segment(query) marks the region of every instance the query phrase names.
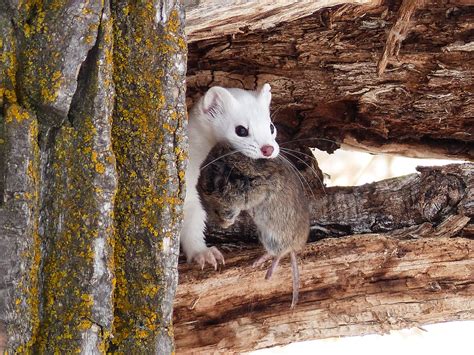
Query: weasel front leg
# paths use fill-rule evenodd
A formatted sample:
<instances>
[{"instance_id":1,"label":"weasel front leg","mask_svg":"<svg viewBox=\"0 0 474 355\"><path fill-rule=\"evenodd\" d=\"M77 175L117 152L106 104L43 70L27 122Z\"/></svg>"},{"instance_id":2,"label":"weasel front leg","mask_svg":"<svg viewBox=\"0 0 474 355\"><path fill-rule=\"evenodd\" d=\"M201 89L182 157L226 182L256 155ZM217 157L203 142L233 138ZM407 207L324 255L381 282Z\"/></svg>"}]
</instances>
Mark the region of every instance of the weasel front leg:
<instances>
[{"instance_id":1,"label":"weasel front leg","mask_svg":"<svg viewBox=\"0 0 474 355\"><path fill-rule=\"evenodd\" d=\"M181 233L181 244L184 252L187 258L188 262L195 262L203 269L207 262L217 270L218 263L224 264L224 258L221 252L215 247L207 247L205 243L204 230L205 229L206 213L198 199L186 199L184 205L184 216L183 227Z\"/></svg>"}]
</instances>

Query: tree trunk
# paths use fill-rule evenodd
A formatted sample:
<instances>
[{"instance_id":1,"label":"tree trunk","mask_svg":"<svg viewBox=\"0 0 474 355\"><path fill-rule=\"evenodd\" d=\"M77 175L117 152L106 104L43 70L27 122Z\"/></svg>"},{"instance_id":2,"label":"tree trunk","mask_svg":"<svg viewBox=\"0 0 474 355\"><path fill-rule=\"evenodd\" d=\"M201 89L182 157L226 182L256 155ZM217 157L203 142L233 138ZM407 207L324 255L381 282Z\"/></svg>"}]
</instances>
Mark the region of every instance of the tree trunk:
<instances>
[{"instance_id":1,"label":"tree trunk","mask_svg":"<svg viewBox=\"0 0 474 355\"><path fill-rule=\"evenodd\" d=\"M2 61L0 65L0 177L0 271L0 322L7 324L7 349L12 352L64 353L79 352L87 354L103 353L107 351L172 353L174 347L171 322L172 306L177 280L178 237L181 222L186 143L184 131L185 117L185 94L186 48L183 32L183 9L175 2L162 0L146 5L123 1L57 3L1 1L0 24Z\"/></svg>"}]
</instances>

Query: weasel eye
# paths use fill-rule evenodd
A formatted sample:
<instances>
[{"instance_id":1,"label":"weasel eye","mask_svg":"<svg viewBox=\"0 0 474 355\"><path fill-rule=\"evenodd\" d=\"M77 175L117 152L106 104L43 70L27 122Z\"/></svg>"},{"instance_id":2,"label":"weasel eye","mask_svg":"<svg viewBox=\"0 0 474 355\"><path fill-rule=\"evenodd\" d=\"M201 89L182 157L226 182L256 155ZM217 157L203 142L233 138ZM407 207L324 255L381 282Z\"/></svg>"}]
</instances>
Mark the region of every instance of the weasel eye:
<instances>
[{"instance_id":1,"label":"weasel eye","mask_svg":"<svg viewBox=\"0 0 474 355\"><path fill-rule=\"evenodd\" d=\"M272 135L275 131L275 127L271 122L270 126L270 130Z\"/></svg>"},{"instance_id":2,"label":"weasel eye","mask_svg":"<svg viewBox=\"0 0 474 355\"><path fill-rule=\"evenodd\" d=\"M236 134L241 137L247 137L249 133L248 131L249 130L244 127L240 125L235 128L235 130Z\"/></svg>"}]
</instances>

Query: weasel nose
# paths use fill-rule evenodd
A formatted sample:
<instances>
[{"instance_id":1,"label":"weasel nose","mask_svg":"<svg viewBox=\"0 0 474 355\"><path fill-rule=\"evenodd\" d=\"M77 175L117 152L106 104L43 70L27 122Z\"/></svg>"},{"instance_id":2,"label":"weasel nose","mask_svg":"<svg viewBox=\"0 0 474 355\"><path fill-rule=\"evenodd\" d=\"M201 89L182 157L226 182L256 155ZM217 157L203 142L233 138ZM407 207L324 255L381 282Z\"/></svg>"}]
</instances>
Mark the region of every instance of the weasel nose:
<instances>
[{"instance_id":1,"label":"weasel nose","mask_svg":"<svg viewBox=\"0 0 474 355\"><path fill-rule=\"evenodd\" d=\"M265 145L261 147L261 151L264 156L268 157L272 154L274 150L273 146L269 145Z\"/></svg>"}]
</instances>

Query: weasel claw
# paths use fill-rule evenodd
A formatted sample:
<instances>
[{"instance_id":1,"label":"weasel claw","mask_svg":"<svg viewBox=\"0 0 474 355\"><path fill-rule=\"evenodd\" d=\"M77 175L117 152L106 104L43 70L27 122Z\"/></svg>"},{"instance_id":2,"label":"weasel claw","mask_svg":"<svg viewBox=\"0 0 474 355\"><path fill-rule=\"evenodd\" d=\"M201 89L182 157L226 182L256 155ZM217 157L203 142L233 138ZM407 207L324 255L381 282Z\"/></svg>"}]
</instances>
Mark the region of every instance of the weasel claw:
<instances>
[{"instance_id":1,"label":"weasel claw","mask_svg":"<svg viewBox=\"0 0 474 355\"><path fill-rule=\"evenodd\" d=\"M215 271L216 269L217 271L218 263L220 263L225 266L224 258L221 252L215 247L210 247L203 251L194 255L192 259L195 262L202 268L200 269L204 269L206 262L214 267Z\"/></svg>"}]
</instances>

